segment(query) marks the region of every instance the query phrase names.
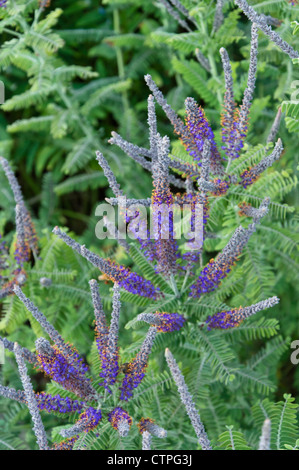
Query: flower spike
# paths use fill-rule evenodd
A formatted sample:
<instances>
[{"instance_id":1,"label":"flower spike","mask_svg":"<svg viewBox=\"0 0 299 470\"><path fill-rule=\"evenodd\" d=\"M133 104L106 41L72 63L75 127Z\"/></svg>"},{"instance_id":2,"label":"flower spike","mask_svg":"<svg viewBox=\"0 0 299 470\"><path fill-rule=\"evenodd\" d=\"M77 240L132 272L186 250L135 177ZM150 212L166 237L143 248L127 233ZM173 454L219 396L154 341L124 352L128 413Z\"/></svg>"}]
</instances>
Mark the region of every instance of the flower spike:
<instances>
[{"instance_id":1,"label":"flower spike","mask_svg":"<svg viewBox=\"0 0 299 470\"><path fill-rule=\"evenodd\" d=\"M259 163L252 167L248 169L243 171L240 176L241 178L240 184L245 188L250 185L254 183L259 177L261 173L262 173L276 161L279 159L283 151L283 147L281 139L278 139L274 149L271 154L262 159Z\"/></svg>"},{"instance_id":2,"label":"flower spike","mask_svg":"<svg viewBox=\"0 0 299 470\"><path fill-rule=\"evenodd\" d=\"M115 176L107 162L101 152L97 151L96 154L96 158L99 164L102 168L105 176L106 177L113 192L116 197L122 196L123 194L118 183L117 182Z\"/></svg>"},{"instance_id":3,"label":"flower spike","mask_svg":"<svg viewBox=\"0 0 299 470\"><path fill-rule=\"evenodd\" d=\"M92 407L88 407L84 412L80 414L78 421L71 427L60 431L60 435L65 438L70 438L74 436L83 432L87 433L88 432L96 427L99 423L102 418L101 410L97 410Z\"/></svg>"},{"instance_id":4,"label":"flower spike","mask_svg":"<svg viewBox=\"0 0 299 470\"><path fill-rule=\"evenodd\" d=\"M181 18L177 11L173 8L167 0L160 0L160 1L165 7L169 14L185 29L189 32L191 32L191 30L189 26L185 20ZM173 4L178 2L174 2L174 0L170 0Z\"/></svg>"},{"instance_id":5,"label":"flower spike","mask_svg":"<svg viewBox=\"0 0 299 470\"><path fill-rule=\"evenodd\" d=\"M282 114L282 112L281 107L279 107L269 134L267 140L267 144L271 143L269 142L274 142L277 134L279 130Z\"/></svg>"},{"instance_id":6,"label":"flower spike","mask_svg":"<svg viewBox=\"0 0 299 470\"><path fill-rule=\"evenodd\" d=\"M262 432L259 443L259 450L272 450L270 449L271 429L271 421L268 417L263 423Z\"/></svg>"},{"instance_id":7,"label":"flower spike","mask_svg":"<svg viewBox=\"0 0 299 470\"><path fill-rule=\"evenodd\" d=\"M151 313L143 313L137 316L137 321L144 321L148 323L157 328L157 332L170 332L180 330L183 326L186 320L183 316L177 313L156 312L155 314Z\"/></svg>"},{"instance_id":8,"label":"flower spike","mask_svg":"<svg viewBox=\"0 0 299 470\"><path fill-rule=\"evenodd\" d=\"M69 246L80 254L92 264L102 271L107 278L120 284L120 286L132 293L142 296L155 299L160 297L161 293L159 288L155 288L153 284L139 275L131 271L124 266L116 264L116 263L108 259L104 259L99 257L84 246L76 242L65 233L61 231L57 226L52 231Z\"/></svg>"},{"instance_id":9,"label":"flower spike","mask_svg":"<svg viewBox=\"0 0 299 470\"><path fill-rule=\"evenodd\" d=\"M164 429L155 424L155 423L152 419L148 418L142 418L138 424L139 432L142 434L146 433L144 432L148 432L153 436L155 436L159 438L166 438L167 436L167 431Z\"/></svg>"},{"instance_id":10,"label":"flower spike","mask_svg":"<svg viewBox=\"0 0 299 470\"><path fill-rule=\"evenodd\" d=\"M213 27L212 31L215 32L217 32L221 25L222 25L224 17L223 16L223 10L224 0L217 0L216 7L216 9L214 19Z\"/></svg>"},{"instance_id":11,"label":"flower spike","mask_svg":"<svg viewBox=\"0 0 299 470\"><path fill-rule=\"evenodd\" d=\"M25 359L30 363L34 365L38 364L37 363L36 355L30 351L26 348L20 346L21 351L24 358ZM0 336L0 344L3 344L4 348L8 350L9 351L13 352L14 348L14 343L8 340L7 338L3 337Z\"/></svg>"},{"instance_id":12,"label":"flower spike","mask_svg":"<svg viewBox=\"0 0 299 470\"><path fill-rule=\"evenodd\" d=\"M101 355L102 361L102 371L100 375L105 381L99 385L103 385L110 392L109 385L113 385L116 381L119 370L119 351L118 344L119 322L120 310L121 306L120 301L120 286L115 282L113 290L113 307L112 311L110 327L107 336L105 347Z\"/></svg>"},{"instance_id":13,"label":"flower spike","mask_svg":"<svg viewBox=\"0 0 299 470\"><path fill-rule=\"evenodd\" d=\"M43 313L35 306L31 300L26 297L19 286L15 286L14 291L26 308L40 324L51 339L62 353L69 358L71 362L75 361L78 366L78 358L76 354L70 345L66 344L61 336L57 331L48 321Z\"/></svg>"}]
</instances>

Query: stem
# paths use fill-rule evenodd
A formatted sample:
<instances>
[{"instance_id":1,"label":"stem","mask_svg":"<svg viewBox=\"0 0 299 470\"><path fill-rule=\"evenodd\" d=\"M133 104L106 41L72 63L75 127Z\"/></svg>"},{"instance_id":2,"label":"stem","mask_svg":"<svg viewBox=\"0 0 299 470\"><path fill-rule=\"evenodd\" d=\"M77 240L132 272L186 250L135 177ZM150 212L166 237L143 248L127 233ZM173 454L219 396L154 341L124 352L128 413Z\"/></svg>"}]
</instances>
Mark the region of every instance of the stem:
<instances>
[{"instance_id":1,"label":"stem","mask_svg":"<svg viewBox=\"0 0 299 470\"><path fill-rule=\"evenodd\" d=\"M214 79L220 84L221 84L221 82L218 77L216 65L213 54L210 51L208 54L208 58L211 69L211 74ZM201 28L203 32L205 37L207 38L209 37L205 22L204 21L202 16L201 15L200 22ZM223 100L221 92L219 88L217 90L217 98L220 105L222 104Z\"/></svg>"},{"instance_id":2,"label":"stem","mask_svg":"<svg viewBox=\"0 0 299 470\"><path fill-rule=\"evenodd\" d=\"M231 159L232 161L231 157L229 157L227 166L225 171L226 171L227 174L231 163Z\"/></svg>"},{"instance_id":3,"label":"stem","mask_svg":"<svg viewBox=\"0 0 299 470\"><path fill-rule=\"evenodd\" d=\"M82 115L77 115L75 116L79 126L80 127L82 131L87 137L92 138L92 134L90 130L85 125L83 121L82 123ZM72 109L73 109L71 101L69 99L65 93L62 89L57 88L57 91L61 99L65 105L67 109L71 110Z\"/></svg>"}]
</instances>

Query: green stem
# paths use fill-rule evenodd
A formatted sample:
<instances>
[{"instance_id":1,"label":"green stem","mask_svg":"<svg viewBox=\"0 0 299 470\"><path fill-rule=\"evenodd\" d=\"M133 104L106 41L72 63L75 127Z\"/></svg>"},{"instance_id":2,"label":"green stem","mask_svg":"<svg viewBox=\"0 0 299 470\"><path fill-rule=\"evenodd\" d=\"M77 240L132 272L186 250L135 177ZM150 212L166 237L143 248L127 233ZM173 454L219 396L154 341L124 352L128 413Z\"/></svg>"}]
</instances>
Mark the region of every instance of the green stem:
<instances>
[{"instance_id":1,"label":"green stem","mask_svg":"<svg viewBox=\"0 0 299 470\"><path fill-rule=\"evenodd\" d=\"M189 277L190 272L190 268L187 268L187 269L183 283L181 290L181 295L184 292L187 281Z\"/></svg>"}]
</instances>

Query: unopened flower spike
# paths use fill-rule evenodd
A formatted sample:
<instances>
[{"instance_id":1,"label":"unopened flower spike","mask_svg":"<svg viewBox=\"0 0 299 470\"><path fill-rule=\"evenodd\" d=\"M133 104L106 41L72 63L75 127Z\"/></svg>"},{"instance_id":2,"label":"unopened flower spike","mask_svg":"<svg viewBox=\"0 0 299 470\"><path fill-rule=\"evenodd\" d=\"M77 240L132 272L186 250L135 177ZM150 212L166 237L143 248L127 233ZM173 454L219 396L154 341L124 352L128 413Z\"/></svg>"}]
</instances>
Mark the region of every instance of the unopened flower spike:
<instances>
[{"instance_id":1,"label":"unopened flower spike","mask_svg":"<svg viewBox=\"0 0 299 470\"><path fill-rule=\"evenodd\" d=\"M211 71L211 67L209 61L200 50L201 49L197 48L195 50L195 54L196 58L198 61L202 66L202 67L210 73Z\"/></svg>"},{"instance_id":2,"label":"unopened flower spike","mask_svg":"<svg viewBox=\"0 0 299 470\"><path fill-rule=\"evenodd\" d=\"M251 107L256 80L257 66L258 44L258 31L257 26L253 23L251 30L251 42L250 57L248 74L247 85L246 90L245 88L242 104L240 108L238 123L237 130L238 128L238 135L236 135L236 143L238 147L238 140L242 141L247 133L249 112Z\"/></svg>"},{"instance_id":3,"label":"unopened flower spike","mask_svg":"<svg viewBox=\"0 0 299 470\"><path fill-rule=\"evenodd\" d=\"M92 299L94 309L95 321L96 328L98 335L102 337L103 346L106 344L108 336L108 328L105 315L101 298L99 292L98 288L98 284L96 280L92 279L89 282Z\"/></svg>"},{"instance_id":4,"label":"unopened flower spike","mask_svg":"<svg viewBox=\"0 0 299 470\"><path fill-rule=\"evenodd\" d=\"M119 283L121 287L130 292L141 296L155 299L160 297L161 295L160 289L155 287L152 283L141 276L129 270L129 269L110 260L101 258L89 250L84 246L76 242L65 233L61 231L57 226L52 231L69 246L88 260L92 264L102 271L106 277L114 282Z\"/></svg>"},{"instance_id":5,"label":"unopened flower spike","mask_svg":"<svg viewBox=\"0 0 299 470\"><path fill-rule=\"evenodd\" d=\"M129 415L127 411L120 407L115 407L108 415L108 420L111 424L113 428L117 430L120 436L121 437L125 437L128 435L130 428L132 424L132 419Z\"/></svg>"},{"instance_id":6,"label":"unopened flower spike","mask_svg":"<svg viewBox=\"0 0 299 470\"><path fill-rule=\"evenodd\" d=\"M144 157L151 158L152 156L151 151L147 149L133 144L129 142L122 138L119 134L114 131L111 132L112 137L107 141L111 144L117 145L121 149L131 158L141 165L144 168L149 171L151 171L151 162Z\"/></svg>"},{"instance_id":7,"label":"unopened flower spike","mask_svg":"<svg viewBox=\"0 0 299 470\"><path fill-rule=\"evenodd\" d=\"M262 433L260 437L259 446L259 450L271 450L270 446L271 444L271 420L268 418L266 418L263 424L262 431Z\"/></svg>"},{"instance_id":8,"label":"unopened flower spike","mask_svg":"<svg viewBox=\"0 0 299 470\"><path fill-rule=\"evenodd\" d=\"M177 386L180 397L192 424L194 430L197 436L199 444L201 445L202 450L212 450L211 444L207 435L204 427L201 421L200 416L193 401L192 397L185 382L184 376L182 374L172 354L169 349L165 349L165 355L166 359L173 378Z\"/></svg>"},{"instance_id":9,"label":"unopened flower spike","mask_svg":"<svg viewBox=\"0 0 299 470\"><path fill-rule=\"evenodd\" d=\"M253 305L246 307L235 308L228 311L219 312L212 316L209 316L206 321L208 330L215 329L227 329L231 328L238 327L242 321L251 316L257 313L262 310L269 308L279 303L279 299L275 296L262 301L257 303Z\"/></svg>"},{"instance_id":10,"label":"unopened flower spike","mask_svg":"<svg viewBox=\"0 0 299 470\"><path fill-rule=\"evenodd\" d=\"M119 325L120 310L121 306L120 299L120 291L121 287L115 282L113 289L113 305L112 309L111 320L109 330L107 337L105 348L101 356L102 362L102 370L100 376L105 380L99 385L103 385L109 392L110 390L109 386L115 384L119 371L119 349L118 345Z\"/></svg>"},{"instance_id":11,"label":"unopened flower spike","mask_svg":"<svg viewBox=\"0 0 299 470\"><path fill-rule=\"evenodd\" d=\"M282 24L282 20L275 18L270 15L260 14L260 18L267 24L269 25L278 27L279 26Z\"/></svg>"},{"instance_id":12,"label":"unopened flower spike","mask_svg":"<svg viewBox=\"0 0 299 470\"><path fill-rule=\"evenodd\" d=\"M193 17L191 16L190 16L189 12L179 0L169 0L172 5L177 8L177 10L181 13L191 22L197 27L197 25Z\"/></svg>"},{"instance_id":13,"label":"unopened flower spike","mask_svg":"<svg viewBox=\"0 0 299 470\"><path fill-rule=\"evenodd\" d=\"M43 371L56 382L60 384L64 388L74 393L84 399L94 399L98 396L90 383L90 380L84 375L87 371L87 366L84 366L79 358L77 364L74 360L74 355L71 356L71 360L69 359L69 355L65 355L59 350L57 346L52 347L50 343L45 338L38 338L36 341L37 359L40 366Z\"/></svg>"},{"instance_id":14,"label":"unopened flower spike","mask_svg":"<svg viewBox=\"0 0 299 470\"><path fill-rule=\"evenodd\" d=\"M178 21L182 28L184 28L186 31L191 32L191 30L187 22L180 17L180 13L182 15L191 23L198 29L198 26L195 20L192 16L190 16L189 12L179 0L161 0L161 2L166 8L169 14L177 21ZM173 9L171 5L173 5Z\"/></svg>"},{"instance_id":15,"label":"unopened flower spike","mask_svg":"<svg viewBox=\"0 0 299 470\"><path fill-rule=\"evenodd\" d=\"M202 157L201 170L201 175L197 182L200 193L199 201L202 205L204 210L204 217L203 222L206 223L206 219L208 215L208 204L207 193L211 191L212 195L219 196L226 193L229 187L229 183L216 177L212 182L209 178L209 175L211 163L211 142L207 139L205 139L203 145Z\"/></svg>"},{"instance_id":16,"label":"unopened flower spike","mask_svg":"<svg viewBox=\"0 0 299 470\"><path fill-rule=\"evenodd\" d=\"M52 279L44 277L41 277L39 281L41 286L47 288L51 286L52 284Z\"/></svg>"},{"instance_id":17,"label":"unopened flower spike","mask_svg":"<svg viewBox=\"0 0 299 470\"><path fill-rule=\"evenodd\" d=\"M155 247L158 262L157 271L164 274L167 278L176 272L177 267L176 262L178 255L178 249L176 239L175 241L173 214L167 210L165 215L163 212L163 207L170 207L174 204L174 199L170 189L168 176L169 176L168 164L169 140L166 136L162 138L157 134L157 149L158 153L157 168L155 172L154 185L154 189L152 195L152 214L155 230L154 236L155 240Z\"/></svg>"},{"instance_id":18,"label":"unopened flower spike","mask_svg":"<svg viewBox=\"0 0 299 470\"><path fill-rule=\"evenodd\" d=\"M53 412L62 414L78 412L81 413L85 405L85 403L77 400L73 400L68 397L64 398L59 395L51 395L44 392L39 393L35 393L35 398L37 402L39 410L49 413ZM11 399L18 402L23 404L27 404L26 396L24 391L11 388L0 385L0 396Z\"/></svg>"},{"instance_id":19,"label":"unopened flower spike","mask_svg":"<svg viewBox=\"0 0 299 470\"><path fill-rule=\"evenodd\" d=\"M185 101L187 114L186 124L179 118L175 112L167 102L162 93L157 86L150 75L146 75L145 80L159 105L161 106L174 128L176 134L178 134L190 154L194 159L196 163L200 162L204 139L207 138L211 141L214 153L212 157L212 165L211 170L217 174L223 174L224 170L221 164L221 157L214 142L214 135L206 118L204 112L196 103L192 98L187 98L186 103ZM189 119L188 116L188 110L189 112ZM202 142L199 140L202 138Z\"/></svg>"},{"instance_id":20,"label":"unopened flower spike","mask_svg":"<svg viewBox=\"0 0 299 470\"><path fill-rule=\"evenodd\" d=\"M72 426L66 429L60 430L60 435L65 438L70 438L74 436L83 432L87 433L97 427L99 423L102 418L102 414L101 410L98 410L92 407L89 407L80 414L79 418L76 423Z\"/></svg>"},{"instance_id":21,"label":"unopened flower spike","mask_svg":"<svg viewBox=\"0 0 299 470\"><path fill-rule=\"evenodd\" d=\"M183 327L185 321L186 321L184 317L177 313L157 312L155 313L143 313L138 315L136 319L138 321L143 321L157 328L157 332L171 332L179 330Z\"/></svg>"},{"instance_id":22,"label":"unopened flower spike","mask_svg":"<svg viewBox=\"0 0 299 470\"><path fill-rule=\"evenodd\" d=\"M30 258L31 250L35 255L38 250L36 233L28 211L25 206L21 190L16 178L7 160L0 156L0 163L4 171L12 190L14 199L16 203L16 217L15 215L17 237L14 255L14 263L11 267L9 262L7 263L9 256L9 251L5 242L0 242L1 257L0 264L0 269L10 268L10 274L3 278L0 275L1 286L0 295L0 299L4 298L12 294L14 285L21 285L25 284L27 277L24 265Z\"/></svg>"},{"instance_id":23,"label":"unopened flower spike","mask_svg":"<svg viewBox=\"0 0 299 470\"><path fill-rule=\"evenodd\" d=\"M1 164L6 176L14 196L15 203L17 204L24 205L24 201L22 193L21 188L16 178L14 173L11 168L9 163L4 157L0 157L0 164Z\"/></svg>"},{"instance_id":24,"label":"unopened flower spike","mask_svg":"<svg viewBox=\"0 0 299 470\"><path fill-rule=\"evenodd\" d=\"M151 446L152 438L150 433L146 431L145 430L142 434L142 450L151 450Z\"/></svg>"},{"instance_id":25,"label":"unopened flower spike","mask_svg":"<svg viewBox=\"0 0 299 470\"><path fill-rule=\"evenodd\" d=\"M108 142L116 145L120 148L131 158L139 164L148 171L153 172L155 169L153 165L153 160L155 163L155 155L152 151L135 145L123 139L120 135L115 132L112 132L112 136ZM184 173L188 174L192 174L194 171L191 165L174 160L168 158L168 164L170 168L176 169ZM173 185L179 188L185 188L185 182L181 180L175 176L171 174L169 177L169 182ZM148 158L152 161L146 159ZM151 130L150 133L151 136Z\"/></svg>"},{"instance_id":26,"label":"unopened flower spike","mask_svg":"<svg viewBox=\"0 0 299 470\"><path fill-rule=\"evenodd\" d=\"M148 102L148 120L149 128L150 150L133 144L123 139L120 135L113 131L109 140L109 144L115 144L120 148L131 158L141 165L145 169L151 172L154 171L153 162L157 162L157 133L156 126L157 128L154 105L154 98L150 94ZM169 167L180 170L185 173L190 173L194 170L188 164L168 158L168 163ZM170 175L170 180L175 186L184 187L183 182L179 180L172 175ZM147 160L147 158L153 160L151 161Z\"/></svg>"},{"instance_id":27,"label":"unopened flower spike","mask_svg":"<svg viewBox=\"0 0 299 470\"><path fill-rule=\"evenodd\" d=\"M242 104L239 109L235 108L233 89L232 72L228 55L224 48L220 49L224 72L226 89L224 103L224 112L222 116L222 140L224 144L223 148L228 158L228 168L232 159L238 158L243 147L245 138L248 130L248 120L255 86L257 67L258 41L258 30L254 23L251 29L251 40L250 57L247 84L244 94Z\"/></svg>"},{"instance_id":28,"label":"unopened flower spike","mask_svg":"<svg viewBox=\"0 0 299 470\"><path fill-rule=\"evenodd\" d=\"M157 327L151 326L148 331L145 339L142 345L140 350L137 354L136 357L129 362L121 387L120 386L121 394L120 399L126 401L133 396L133 391L141 382L145 375L145 371L147 367L148 363L148 359L152 349L153 345L157 332Z\"/></svg>"},{"instance_id":29,"label":"unopened flower spike","mask_svg":"<svg viewBox=\"0 0 299 470\"><path fill-rule=\"evenodd\" d=\"M161 0L161 2L166 8L168 12L186 31L191 32L191 30L187 22L180 18L179 12L191 23L198 29L198 25L192 16L190 16L189 11L177 0L169 0L169 2L166 0ZM202 66L209 72L211 71L209 60L202 54L198 48L196 48L195 53L197 59ZM178 11L178 12L171 7L170 2Z\"/></svg>"},{"instance_id":30,"label":"unopened flower spike","mask_svg":"<svg viewBox=\"0 0 299 470\"><path fill-rule=\"evenodd\" d=\"M235 103L233 87L232 69L229 57L226 49L222 47L220 51L224 73L225 83L224 108L224 111L222 115L222 140L229 148L231 145L229 132L233 129L234 123Z\"/></svg>"},{"instance_id":31,"label":"unopened flower spike","mask_svg":"<svg viewBox=\"0 0 299 470\"><path fill-rule=\"evenodd\" d=\"M106 227L108 232L112 239L113 239L117 240L118 244L123 247L126 252L129 253L130 249L130 247L126 240L121 238L121 236L118 230L115 226L113 222L111 222L107 216L104 216L103 219L104 226Z\"/></svg>"},{"instance_id":32,"label":"unopened flower spike","mask_svg":"<svg viewBox=\"0 0 299 470\"><path fill-rule=\"evenodd\" d=\"M109 185L113 192L116 197L124 195L123 194L123 193L120 189L120 185L117 183L116 178L110 167L101 152L97 151L96 154L96 158L99 164L102 168L105 176L107 178Z\"/></svg>"},{"instance_id":33,"label":"unopened flower spike","mask_svg":"<svg viewBox=\"0 0 299 470\"><path fill-rule=\"evenodd\" d=\"M255 222L256 222L261 218L265 216L268 213L270 201L270 198L265 198L258 209L245 202L244 202L239 205L240 209L239 214L248 217L252 217L254 221Z\"/></svg>"},{"instance_id":34,"label":"unopened flower spike","mask_svg":"<svg viewBox=\"0 0 299 470\"><path fill-rule=\"evenodd\" d=\"M16 178L14 173L11 168L9 162L4 158L0 156L0 163L4 171L14 196L15 203L19 206L18 211L22 218L22 223L24 232L24 237L29 245L32 251L37 252L37 240L35 230L29 213L25 205L24 200L22 193L21 188Z\"/></svg>"},{"instance_id":35,"label":"unopened flower spike","mask_svg":"<svg viewBox=\"0 0 299 470\"><path fill-rule=\"evenodd\" d=\"M168 103L152 78L148 73L144 78L147 85L153 94L157 102L162 108L168 118L172 124L175 128L177 133L181 135L185 133L185 127L184 123L178 116Z\"/></svg>"},{"instance_id":36,"label":"unopened flower spike","mask_svg":"<svg viewBox=\"0 0 299 470\"><path fill-rule=\"evenodd\" d=\"M222 25L224 17L223 14L223 10L224 0L217 0L215 13L213 27L212 31L215 32L217 32L221 25Z\"/></svg>"},{"instance_id":37,"label":"unopened flower spike","mask_svg":"<svg viewBox=\"0 0 299 470\"><path fill-rule=\"evenodd\" d=\"M31 415L33 423L33 429L36 436L37 442L40 450L48 450L48 445L46 433L41 419L37 403L31 382L27 372L27 369L23 358L22 351L18 344L16 342L14 346L14 351L19 371L20 376L23 386L25 394L27 405Z\"/></svg>"},{"instance_id":38,"label":"unopened flower spike","mask_svg":"<svg viewBox=\"0 0 299 470\"><path fill-rule=\"evenodd\" d=\"M299 58L299 53L291 46L285 41L281 38L279 34L272 30L271 26L268 25L263 17L263 16L257 14L255 10L247 4L246 0L234 0L236 5L240 8L243 12L252 22L252 23L256 23L259 29L284 52L292 59Z\"/></svg>"},{"instance_id":39,"label":"unopened flower spike","mask_svg":"<svg viewBox=\"0 0 299 470\"><path fill-rule=\"evenodd\" d=\"M279 159L283 151L283 147L281 139L278 139L274 149L271 154L263 158L259 163L252 167L248 169L243 171L240 176L241 179L240 184L245 188L250 185L257 181L257 180L262 173L276 161Z\"/></svg>"}]
</instances>

